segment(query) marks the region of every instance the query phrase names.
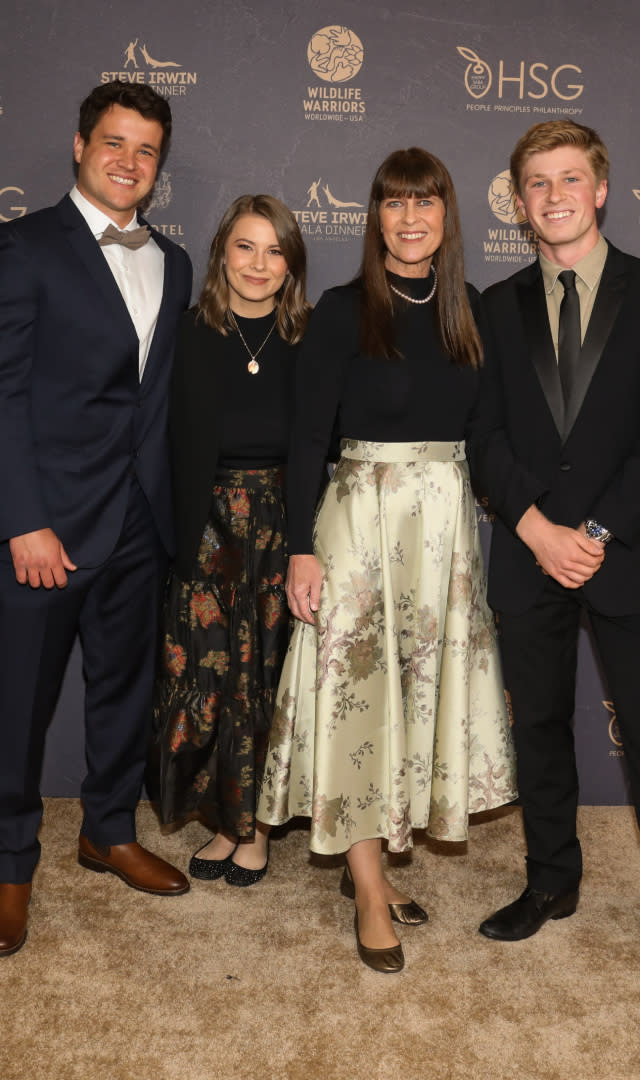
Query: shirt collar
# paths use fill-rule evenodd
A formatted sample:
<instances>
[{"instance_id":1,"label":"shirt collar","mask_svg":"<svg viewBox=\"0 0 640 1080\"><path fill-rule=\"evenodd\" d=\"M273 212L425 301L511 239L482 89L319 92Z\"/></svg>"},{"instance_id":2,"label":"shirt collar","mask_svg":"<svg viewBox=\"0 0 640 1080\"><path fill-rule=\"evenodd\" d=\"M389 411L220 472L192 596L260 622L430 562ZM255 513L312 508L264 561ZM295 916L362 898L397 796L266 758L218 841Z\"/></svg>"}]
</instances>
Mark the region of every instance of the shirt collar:
<instances>
[{"instance_id":1,"label":"shirt collar","mask_svg":"<svg viewBox=\"0 0 640 1080\"><path fill-rule=\"evenodd\" d=\"M591 292L595 288L602 274L608 251L608 244L604 237L600 234L596 245L571 268ZM566 268L561 267L550 260L540 251L539 258L546 293L551 294L555 288L559 274Z\"/></svg>"},{"instance_id":2,"label":"shirt collar","mask_svg":"<svg viewBox=\"0 0 640 1080\"><path fill-rule=\"evenodd\" d=\"M99 239L110 224L120 228L112 219L83 196L75 184L69 194L73 202L84 218L95 238ZM137 227L137 215L135 210L130 221L122 231L129 231Z\"/></svg>"}]
</instances>

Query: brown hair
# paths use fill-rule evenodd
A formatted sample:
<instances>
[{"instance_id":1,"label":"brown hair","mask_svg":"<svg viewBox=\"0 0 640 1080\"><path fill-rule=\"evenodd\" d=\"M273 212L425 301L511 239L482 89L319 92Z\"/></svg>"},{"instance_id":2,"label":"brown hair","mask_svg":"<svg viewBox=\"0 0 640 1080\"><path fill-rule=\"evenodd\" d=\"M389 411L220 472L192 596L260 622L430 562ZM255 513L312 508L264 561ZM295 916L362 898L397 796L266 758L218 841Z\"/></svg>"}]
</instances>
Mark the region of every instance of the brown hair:
<instances>
[{"instance_id":1,"label":"brown hair","mask_svg":"<svg viewBox=\"0 0 640 1080\"><path fill-rule=\"evenodd\" d=\"M456 195L449 172L440 160L422 148L413 147L391 153L379 167L372 183L360 276L363 292L361 312L361 348L370 355L397 356L393 326L394 300L385 271L386 248L382 234L379 211L382 201L395 196L422 198L436 195L443 201L445 209L443 241L433 257L432 265L437 269L438 283L435 299L437 329L442 345L456 365L478 367L482 361L482 344L472 314L464 281L463 246Z\"/></svg>"},{"instance_id":2,"label":"brown hair","mask_svg":"<svg viewBox=\"0 0 640 1080\"><path fill-rule=\"evenodd\" d=\"M114 105L138 111L146 120L156 120L161 126L163 131L160 158L162 163L168 151L172 127L171 110L167 100L146 84L126 84L117 80L94 88L81 104L79 113L78 132L85 143L89 143L91 134L103 113Z\"/></svg>"},{"instance_id":3,"label":"brown hair","mask_svg":"<svg viewBox=\"0 0 640 1080\"><path fill-rule=\"evenodd\" d=\"M598 184L607 179L609 172L609 158L607 148L595 130L568 119L562 119L543 122L534 125L520 138L513 151L510 161L510 170L515 190L521 197L521 179L525 165L534 154L550 151L562 146L575 146L586 153L591 168Z\"/></svg>"},{"instance_id":4,"label":"brown hair","mask_svg":"<svg viewBox=\"0 0 640 1080\"><path fill-rule=\"evenodd\" d=\"M278 199L269 195L242 195L232 203L223 216L212 242L205 281L196 306L199 316L213 329L225 335L235 329L229 319L229 290L224 267L224 261L226 242L237 220L244 215L255 214L265 218L273 227L288 270L284 283L276 296L276 318L278 334L289 344L296 344L303 336L311 309L305 297L306 283L306 250L298 225L291 211Z\"/></svg>"}]
</instances>

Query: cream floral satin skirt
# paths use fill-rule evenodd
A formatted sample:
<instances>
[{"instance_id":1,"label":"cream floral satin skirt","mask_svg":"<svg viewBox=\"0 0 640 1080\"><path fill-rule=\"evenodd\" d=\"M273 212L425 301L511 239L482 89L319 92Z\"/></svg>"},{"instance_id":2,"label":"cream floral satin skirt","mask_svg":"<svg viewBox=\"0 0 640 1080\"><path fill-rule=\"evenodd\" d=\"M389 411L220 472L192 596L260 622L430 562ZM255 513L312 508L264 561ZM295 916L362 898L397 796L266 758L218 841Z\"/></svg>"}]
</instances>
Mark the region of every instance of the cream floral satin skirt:
<instances>
[{"instance_id":1,"label":"cream floral satin skirt","mask_svg":"<svg viewBox=\"0 0 640 1080\"><path fill-rule=\"evenodd\" d=\"M468 835L468 814L496 807L516 798L514 757L492 616L486 603L486 585L464 443L379 443L343 440L341 459L327 488L317 518L313 547L325 573L315 627L297 620L280 680L257 818L278 825L297 815L311 817L311 850L324 854L341 853L363 838L387 838L390 852L403 852L412 846L412 828L421 828L437 839L460 841Z\"/></svg>"}]
</instances>

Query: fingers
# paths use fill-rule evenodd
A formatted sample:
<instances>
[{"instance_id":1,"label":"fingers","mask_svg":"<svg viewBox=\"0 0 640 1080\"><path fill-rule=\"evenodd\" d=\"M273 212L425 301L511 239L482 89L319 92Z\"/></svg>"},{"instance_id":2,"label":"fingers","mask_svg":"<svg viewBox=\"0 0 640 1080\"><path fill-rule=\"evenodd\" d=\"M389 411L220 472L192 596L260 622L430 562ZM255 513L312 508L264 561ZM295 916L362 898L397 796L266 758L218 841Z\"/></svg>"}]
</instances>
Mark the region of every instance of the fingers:
<instances>
[{"instance_id":1,"label":"fingers","mask_svg":"<svg viewBox=\"0 0 640 1080\"><path fill-rule=\"evenodd\" d=\"M315 613L318 609L322 579L322 571L316 558L311 555L294 555L290 557L286 586L287 597L292 614L302 621L313 625L315 621Z\"/></svg>"},{"instance_id":2,"label":"fingers","mask_svg":"<svg viewBox=\"0 0 640 1080\"><path fill-rule=\"evenodd\" d=\"M315 622L315 612L317 609L318 601L312 611L311 600L312 587L309 583L303 582L294 585L287 585L286 592L289 605L291 611L294 616L302 621L313 625ZM319 596L319 587L317 591Z\"/></svg>"},{"instance_id":3,"label":"fingers","mask_svg":"<svg viewBox=\"0 0 640 1080\"><path fill-rule=\"evenodd\" d=\"M288 593L287 595L291 611L294 616L302 621L313 625L315 621L314 615L311 611L309 604L309 591L302 593L298 596Z\"/></svg>"},{"instance_id":4,"label":"fingers","mask_svg":"<svg viewBox=\"0 0 640 1080\"><path fill-rule=\"evenodd\" d=\"M308 601L308 606L311 612L315 615L319 607L321 587L321 578L313 580L309 588Z\"/></svg>"},{"instance_id":5,"label":"fingers","mask_svg":"<svg viewBox=\"0 0 640 1080\"><path fill-rule=\"evenodd\" d=\"M61 542L60 544L60 556L62 565L66 570L73 571L77 570L77 565L73 563L67 554ZM65 584L67 579L65 574Z\"/></svg>"},{"instance_id":6,"label":"fingers","mask_svg":"<svg viewBox=\"0 0 640 1080\"><path fill-rule=\"evenodd\" d=\"M65 567L61 562L61 564L52 568L51 571L53 580L51 585L47 585L43 579L43 584L47 587L53 587L53 585L59 588L63 588L67 585L68 581L67 575L65 571Z\"/></svg>"},{"instance_id":7,"label":"fingers","mask_svg":"<svg viewBox=\"0 0 640 1080\"><path fill-rule=\"evenodd\" d=\"M66 586L67 582L67 576L62 564L57 564L53 566L47 566L46 564L36 565L31 564L28 568L26 575L26 579L32 588L37 588L41 586L47 589L51 589L56 586L62 588Z\"/></svg>"},{"instance_id":8,"label":"fingers","mask_svg":"<svg viewBox=\"0 0 640 1080\"><path fill-rule=\"evenodd\" d=\"M581 557L577 560L548 558L543 562L537 563L543 574L551 576L564 587L576 589L583 585L592 578L602 565L604 554L602 553L599 558L585 558Z\"/></svg>"},{"instance_id":9,"label":"fingers","mask_svg":"<svg viewBox=\"0 0 640 1080\"><path fill-rule=\"evenodd\" d=\"M74 571L77 567L70 559L54 532L50 529L44 529L10 539L10 548L13 560L16 579L19 584L28 584L33 588L43 587L47 589L63 588L68 584L67 570Z\"/></svg>"},{"instance_id":10,"label":"fingers","mask_svg":"<svg viewBox=\"0 0 640 1080\"><path fill-rule=\"evenodd\" d=\"M14 566L16 579L19 584L26 584L28 580L28 575L26 567L20 566Z\"/></svg>"}]
</instances>

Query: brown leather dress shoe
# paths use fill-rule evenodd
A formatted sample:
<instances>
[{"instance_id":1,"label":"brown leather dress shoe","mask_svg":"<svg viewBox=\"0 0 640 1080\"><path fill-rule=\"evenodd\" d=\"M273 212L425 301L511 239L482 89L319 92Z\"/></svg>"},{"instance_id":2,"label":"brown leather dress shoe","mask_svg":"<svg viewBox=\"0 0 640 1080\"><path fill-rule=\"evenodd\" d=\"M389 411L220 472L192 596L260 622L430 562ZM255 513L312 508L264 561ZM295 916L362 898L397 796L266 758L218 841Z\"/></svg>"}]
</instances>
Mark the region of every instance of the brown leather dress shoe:
<instances>
[{"instance_id":1,"label":"brown leather dress shoe","mask_svg":"<svg viewBox=\"0 0 640 1080\"><path fill-rule=\"evenodd\" d=\"M25 942L27 935L27 911L31 893L31 882L17 884L13 883L0 883L0 957L11 955L19 950Z\"/></svg>"},{"instance_id":2,"label":"brown leather dress shoe","mask_svg":"<svg viewBox=\"0 0 640 1080\"><path fill-rule=\"evenodd\" d=\"M169 863L150 852L136 842L125 844L106 846L92 844L85 836L80 835L79 842L78 860L81 866L99 872L110 872L121 878L129 886L144 892L165 896L178 895L188 892L190 885L186 877Z\"/></svg>"}]
</instances>

